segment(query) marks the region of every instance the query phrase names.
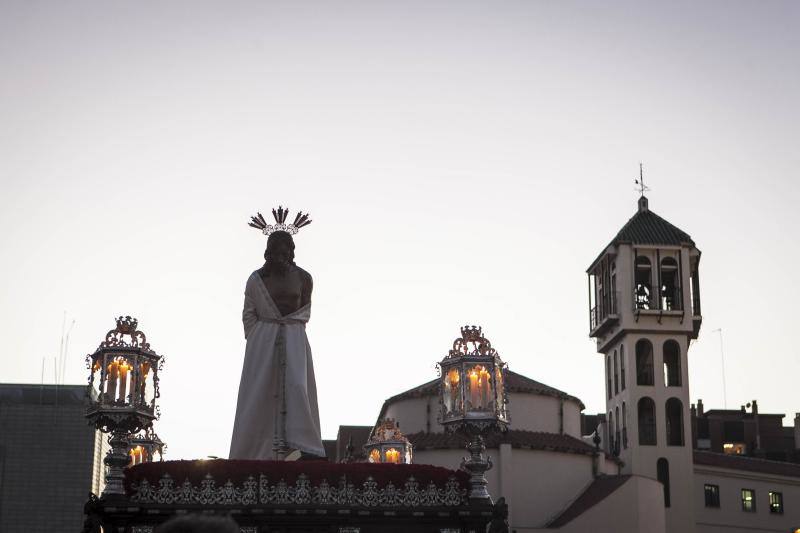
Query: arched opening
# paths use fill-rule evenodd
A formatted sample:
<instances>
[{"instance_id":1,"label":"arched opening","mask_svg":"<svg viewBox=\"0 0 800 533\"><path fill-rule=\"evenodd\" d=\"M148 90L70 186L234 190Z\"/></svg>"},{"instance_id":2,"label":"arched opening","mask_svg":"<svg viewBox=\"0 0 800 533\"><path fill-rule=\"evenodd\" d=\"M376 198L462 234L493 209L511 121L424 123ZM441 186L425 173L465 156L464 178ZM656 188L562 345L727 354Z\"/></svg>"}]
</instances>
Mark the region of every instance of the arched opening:
<instances>
[{"instance_id":1,"label":"arched opening","mask_svg":"<svg viewBox=\"0 0 800 533\"><path fill-rule=\"evenodd\" d=\"M621 443L620 424L621 426L619 406L615 407L615 441L617 448L617 454Z\"/></svg>"},{"instance_id":2,"label":"arched opening","mask_svg":"<svg viewBox=\"0 0 800 533\"><path fill-rule=\"evenodd\" d=\"M624 345L620 345L620 359L621 381L621 390L625 391L626 385L625 359Z\"/></svg>"},{"instance_id":3,"label":"arched opening","mask_svg":"<svg viewBox=\"0 0 800 533\"><path fill-rule=\"evenodd\" d=\"M613 361L614 367L614 394L619 394L619 388L618 365L618 356L616 350L614 350L614 363Z\"/></svg>"},{"instance_id":4,"label":"arched opening","mask_svg":"<svg viewBox=\"0 0 800 533\"><path fill-rule=\"evenodd\" d=\"M667 444L671 446L684 446L683 423L683 413L682 402L676 398L671 398L667 400L665 407L666 415L666 426Z\"/></svg>"},{"instance_id":5,"label":"arched opening","mask_svg":"<svg viewBox=\"0 0 800 533\"><path fill-rule=\"evenodd\" d=\"M608 417L608 429L609 443L609 447L608 451L613 454L616 447L616 444L614 440L614 418L613 413L609 410Z\"/></svg>"},{"instance_id":6,"label":"arched opening","mask_svg":"<svg viewBox=\"0 0 800 533\"><path fill-rule=\"evenodd\" d=\"M644 256L637 256L635 262L635 277L634 298L636 309L651 309L652 279L652 273L651 262L649 258Z\"/></svg>"},{"instance_id":7,"label":"arched opening","mask_svg":"<svg viewBox=\"0 0 800 533\"><path fill-rule=\"evenodd\" d=\"M627 426L627 421L626 402L622 401L622 444L624 449L627 449L628 445Z\"/></svg>"},{"instance_id":8,"label":"arched opening","mask_svg":"<svg viewBox=\"0 0 800 533\"><path fill-rule=\"evenodd\" d=\"M655 403L650 397L643 397L638 401L637 408L637 413L639 437L639 445L656 445L656 422Z\"/></svg>"},{"instance_id":9,"label":"arched opening","mask_svg":"<svg viewBox=\"0 0 800 533\"><path fill-rule=\"evenodd\" d=\"M610 354L607 358L606 370L607 376L607 395L608 399L612 399L612 381L611 358Z\"/></svg>"},{"instance_id":10,"label":"arched opening","mask_svg":"<svg viewBox=\"0 0 800 533\"><path fill-rule=\"evenodd\" d=\"M681 310L680 293L680 280L678 262L672 257L665 257L661 262L660 268L661 290L661 309L666 310Z\"/></svg>"},{"instance_id":11,"label":"arched opening","mask_svg":"<svg viewBox=\"0 0 800 533\"><path fill-rule=\"evenodd\" d=\"M664 382L665 386L681 386L680 347L678 343L674 340L667 340L663 346L663 362Z\"/></svg>"},{"instance_id":12,"label":"arched opening","mask_svg":"<svg viewBox=\"0 0 800 533\"><path fill-rule=\"evenodd\" d=\"M668 460L664 458L659 458L657 462L657 480L663 484L664 502L665 507L670 507L670 491L669 468Z\"/></svg>"},{"instance_id":13,"label":"arched opening","mask_svg":"<svg viewBox=\"0 0 800 533\"><path fill-rule=\"evenodd\" d=\"M653 355L653 348L651 342L646 339L640 339L636 344L636 361L637 385L654 385Z\"/></svg>"}]
</instances>

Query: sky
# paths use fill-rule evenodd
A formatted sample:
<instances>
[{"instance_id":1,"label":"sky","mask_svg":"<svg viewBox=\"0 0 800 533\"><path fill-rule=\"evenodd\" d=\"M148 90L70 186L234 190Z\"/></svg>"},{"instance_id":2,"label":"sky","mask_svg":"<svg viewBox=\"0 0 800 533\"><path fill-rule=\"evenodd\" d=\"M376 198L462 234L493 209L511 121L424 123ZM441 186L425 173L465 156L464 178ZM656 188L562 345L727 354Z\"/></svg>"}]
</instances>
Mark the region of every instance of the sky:
<instances>
[{"instance_id":1,"label":"sky","mask_svg":"<svg viewBox=\"0 0 800 533\"><path fill-rule=\"evenodd\" d=\"M63 382L86 383L85 355L95 349L118 315L134 315L154 348L165 357L157 432L168 444L168 459L227 455L245 346L240 318L245 280L261 264L266 238L246 225L250 215L282 205L311 212L314 222L296 236L296 262L314 276L313 315L307 329L314 356L323 438L334 438L339 425L373 425L384 399L436 377L436 368L464 324L479 324L512 370L582 398L588 413L604 412L603 361L589 336L586 268L636 209L635 177L642 161L651 209L690 234L701 250L702 331L689 352L690 395L708 408L724 406L719 332L722 328L728 408L758 399L760 412L793 414L800 411L797 389L800 361L795 334L798 290L800 161L800 4L793 2L454 2L116 2L0 0L0 339L0 382L53 383L64 321L72 326Z\"/></svg>"}]
</instances>

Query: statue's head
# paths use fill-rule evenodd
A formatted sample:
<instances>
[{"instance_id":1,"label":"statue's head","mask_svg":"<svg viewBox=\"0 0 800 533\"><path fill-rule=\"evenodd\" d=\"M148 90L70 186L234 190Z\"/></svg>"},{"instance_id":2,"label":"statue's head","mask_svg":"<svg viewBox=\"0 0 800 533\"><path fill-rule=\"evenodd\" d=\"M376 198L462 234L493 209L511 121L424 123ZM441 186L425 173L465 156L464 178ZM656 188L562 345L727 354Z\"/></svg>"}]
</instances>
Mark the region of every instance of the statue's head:
<instances>
[{"instance_id":1,"label":"statue's head","mask_svg":"<svg viewBox=\"0 0 800 533\"><path fill-rule=\"evenodd\" d=\"M290 265L294 265L294 253L295 245L292 237L288 232L282 231L275 231L269 235L267 242L267 247L264 253L267 268L269 272L284 273L289 269Z\"/></svg>"}]
</instances>

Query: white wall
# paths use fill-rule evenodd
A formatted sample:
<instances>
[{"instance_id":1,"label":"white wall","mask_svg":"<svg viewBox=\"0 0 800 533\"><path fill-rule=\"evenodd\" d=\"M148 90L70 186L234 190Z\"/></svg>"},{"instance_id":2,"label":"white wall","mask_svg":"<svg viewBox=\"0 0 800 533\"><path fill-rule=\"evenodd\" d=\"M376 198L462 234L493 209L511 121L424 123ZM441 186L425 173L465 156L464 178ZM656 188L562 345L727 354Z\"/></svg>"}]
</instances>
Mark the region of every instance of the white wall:
<instances>
[{"instance_id":1,"label":"white wall","mask_svg":"<svg viewBox=\"0 0 800 533\"><path fill-rule=\"evenodd\" d=\"M665 517L661 484L654 480L633 475L629 480L609 496L557 531L568 533L665 533ZM523 533L524 529L517 532Z\"/></svg>"},{"instance_id":2,"label":"white wall","mask_svg":"<svg viewBox=\"0 0 800 533\"><path fill-rule=\"evenodd\" d=\"M585 455L521 449L512 449L507 445L500 450L487 450L494 464L493 468L487 472L488 489L494 499L505 497L509 507L511 525L513 529L536 528L541 527L564 509L566 505L577 497L592 480L592 457ZM451 468L457 468L466 452L461 450L421 450L415 452L414 462L418 464L429 464Z\"/></svg>"},{"instance_id":3,"label":"white wall","mask_svg":"<svg viewBox=\"0 0 800 533\"><path fill-rule=\"evenodd\" d=\"M800 526L800 478L796 478L723 469L704 465L695 465L692 491L696 521L696 533L715 533L724 531L728 533L783 532L789 533ZM712 484L720 486L720 508L705 508L704 484ZM755 490L756 502L756 512L752 513L742 511L741 492L743 488ZM768 493L774 491L783 493L784 514L771 514L769 510Z\"/></svg>"},{"instance_id":4,"label":"white wall","mask_svg":"<svg viewBox=\"0 0 800 533\"><path fill-rule=\"evenodd\" d=\"M563 402L563 432L580 439L580 415L581 409L579 404L573 400L564 400L551 396L527 393L509 393L509 408L511 419L511 429L555 433L559 433L561 425L559 410Z\"/></svg>"}]
</instances>

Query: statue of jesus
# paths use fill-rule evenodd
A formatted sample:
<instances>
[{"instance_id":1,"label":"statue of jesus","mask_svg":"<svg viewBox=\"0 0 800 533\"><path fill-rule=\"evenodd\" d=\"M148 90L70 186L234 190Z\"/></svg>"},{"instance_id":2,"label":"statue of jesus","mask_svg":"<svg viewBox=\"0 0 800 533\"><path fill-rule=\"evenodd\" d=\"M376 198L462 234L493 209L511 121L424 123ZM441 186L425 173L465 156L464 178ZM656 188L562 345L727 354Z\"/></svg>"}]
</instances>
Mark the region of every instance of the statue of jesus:
<instances>
[{"instance_id":1,"label":"statue of jesus","mask_svg":"<svg viewBox=\"0 0 800 533\"><path fill-rule=\"evenodd\" d=\"M268 235L264 265L250 275L247 281L242 319L246 341L246 348L230 450L229 459L284 459L288 456L306 458L325 456L321 438L316 388L311 351L305 330L310 314L312 277L294 263L294 243L292 234L311 221L300 212L292 224L285 223L288 210L280 209L272 211L277 223L269 226L259 212L250 224Z\"/></svg>"}]
</instances>

